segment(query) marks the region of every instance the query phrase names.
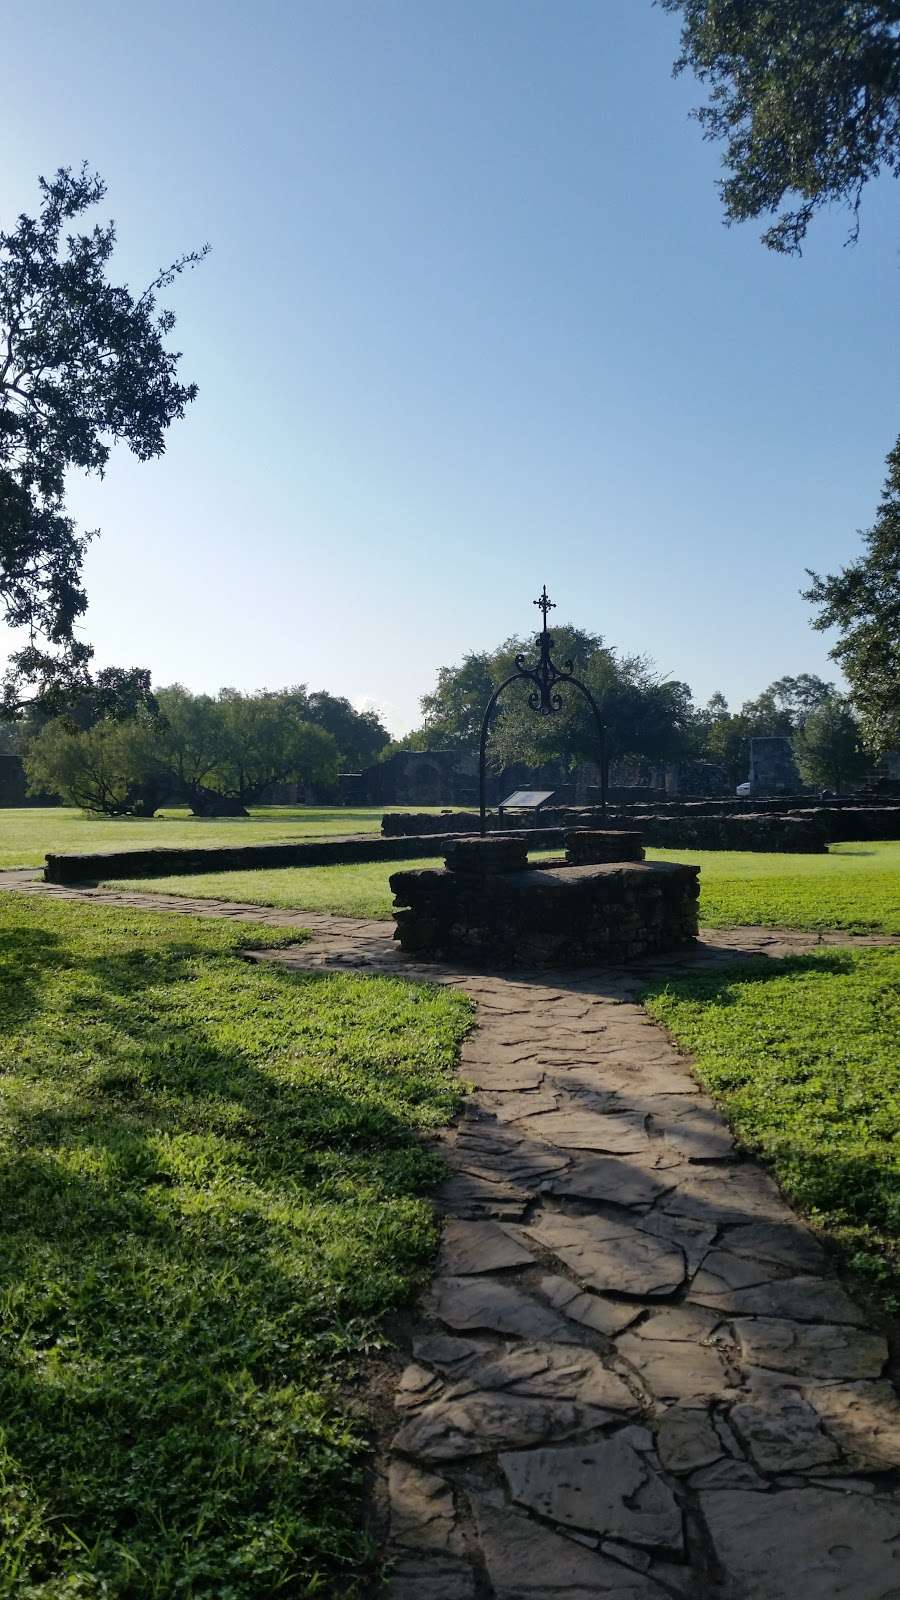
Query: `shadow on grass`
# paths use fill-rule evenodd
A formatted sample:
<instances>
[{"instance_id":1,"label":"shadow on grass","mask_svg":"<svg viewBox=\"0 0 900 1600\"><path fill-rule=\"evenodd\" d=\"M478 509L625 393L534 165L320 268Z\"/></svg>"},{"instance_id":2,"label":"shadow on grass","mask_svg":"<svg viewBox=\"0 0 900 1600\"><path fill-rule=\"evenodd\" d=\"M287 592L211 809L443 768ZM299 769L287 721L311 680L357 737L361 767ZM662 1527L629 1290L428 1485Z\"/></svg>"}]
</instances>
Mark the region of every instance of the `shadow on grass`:
<instances>
[{"instance_id":1,"label":"shadow on grass","mask_svg":"<svg viewBox=\"0 0 900 1600\"><path fill-rule=\"evenodd\" d=\"M854 962L850 953L822 946L821 953L800 954L774 959L768 956L752 955L738 961L724 957L723 965L712 968L693 969L688 965L680 972L669 972L658 978L649 977L639 994L641 1004L665 994L681 999L717 1003L723 1007L735 1005L738 998L734 991L735 985L764 984L802 973L820 974L824 971L836 974L847 974L853 970Z\"/></svg>"},{"instance_id":2,"label":"shadow on grass","mask_svg":"<svg viewBox=\"0 0 900 1600\"><path fill-rule=\"evenodd\" d=\"M6 1027L34 1015L41 1008L43 991L49 968L68 964L64 944L57 935L24 923L13 930L0 930L0 1018Z\"/></svg>"},{"instance_id":3,"label":"shadow on grass","mask_svg":"<svg viewBox=\"0 0 900 1600\"><path fill-rule=\"evenodd\" d=\"M36 1105L11 1100L0 1180L0 1264L7 1293L0 1403L17 1490L47 1507L39 1531L20 1520L6 1559L34 1583L66 1582L77 1572L121 1595L159 1600L183 1589L195 1596L261 1597L279 1591L352 1594L371 1561L362 1532L355 1471L359 1445L339 1408L336 1381L373 1336L376 1318L413 1288L428 1260L430 1225L413 1198L434 1183L438 1170L388 1096L383 1072L341 1058L334 1039L304 1033L295 1060L285 1060L285 997L302 986L323 996L332 977L260 970L184 937L159 954L140 946L78 960L58 938L24 927L9 937L21 956L14 1012L4 1005L5 1026L21 1036L20 1084L36 1087ZM192 992L202 962L233 969L224 1031L244 1000L259 1007L246 1045L223 1038L222 1012L202 1016L208 997ZM48 1012L46 992L32 975L41 960L79 970L85 980L58 1017ZM281 1033L269 1060L263 1048L268 1012ZM86 1063L85 1029L89 1030L95 1060Z\"/></svg>"}]
</instances>

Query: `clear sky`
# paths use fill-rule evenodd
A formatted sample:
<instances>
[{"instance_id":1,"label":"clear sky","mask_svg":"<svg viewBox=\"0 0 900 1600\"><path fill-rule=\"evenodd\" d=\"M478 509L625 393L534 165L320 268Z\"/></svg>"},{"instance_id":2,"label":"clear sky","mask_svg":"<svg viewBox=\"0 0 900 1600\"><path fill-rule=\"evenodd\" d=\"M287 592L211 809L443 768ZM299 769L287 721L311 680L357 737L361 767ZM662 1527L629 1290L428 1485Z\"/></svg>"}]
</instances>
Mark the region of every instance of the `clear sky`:
<instances>
[{"instance_id":1,"label":"clear sky","mask_svg":"<svg viewBox=\"0 0 900 1600\"><path fill-rule=\"evenodd\" d=\"M753 225L726 230L714 186L720 156L687 118L701 91L691 79L671 80L677 25L645 0L199 0L136 6L116 0L37 0L5 9L0 219L34 207L36 175L87 158L109 181L105 210L120 227L116 271L136 289L177 253L210 241L212 256L171 292L184 377L198 381L201 394L158 462L142 466L120 449L104 482L72 480L71 507L83 524L104 529L87 562L88 624L98 663L149 665L158 684L180 679L197 691L303 682L383 706L395 731L411 726L437 668L536 623L531 602L545 580L566 619L688 681L700 701L720 687L735 704L784 673L833 670L799 593L807 565L827 571L852 558L877 506L886 455L898 431L898 190L886 182L866 192L860 244L844 249L845 217L819 219L800 262L766 252Z\"/></svg>"}]
</instances>

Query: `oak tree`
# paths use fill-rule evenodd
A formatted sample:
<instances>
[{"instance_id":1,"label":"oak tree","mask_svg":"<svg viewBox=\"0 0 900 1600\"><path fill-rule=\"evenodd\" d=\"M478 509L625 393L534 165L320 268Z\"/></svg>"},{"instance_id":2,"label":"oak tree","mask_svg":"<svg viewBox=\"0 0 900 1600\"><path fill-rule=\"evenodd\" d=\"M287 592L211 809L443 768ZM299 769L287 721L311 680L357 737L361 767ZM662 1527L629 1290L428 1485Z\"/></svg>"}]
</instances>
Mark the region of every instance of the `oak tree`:
<instances>
[{"instance_id":1,"label":"oak tree","mask_svg":"<svg viewBox=\"0 0 900 1600\"><path fill-rule=\"evenodd\" d=\"M811 585L803 597L819 608L812 626L820 631L834 627L841 635L829 654L840 665L847 680L867 747L878 753L900 748L900 439L887 457L888 473L875 523L862 534L864 553L837 574L823 576L810 571Z\"/></svg>"},{"instance_id":2,"label":"oak tree","mask_svg":"<svg viewBox=\"0 0 900 1600\"><path fill-rule=\"evenodd\" d=\"M103 475L114 442L122 442L142 461L162 454L167 430L197 395L196 385L178 379L179 352L167 346L175 315L158 305L158 297L180 273L203 258L206 248L182 256L160 271L137 296L107 276L117 234L111 221L77 231L73 224L105 197L104 180L85 165L77 172L61 167L51 180L39 179L40 204L36 215L21 214L10 230L0 229L0 607L9 626L25 631L27 643L11 657L0 706L10 716L21 707L26 684L53 695L89 683L90 646L76 637L76 624L88 605L81 573L90 532L81 532L65 509L65 478L72 468Z\"/></svg>"},{"instance_id":3,"label":"oak tree","mask_svg":"<svg viewBox=\"0 0 900 1600\"><path fill-rule=\"evenodd\" d=\"M727 222L775 216L761 237L775 251L798 254L815 212L835 202L850 208L852 238L858 233L860 201L865 185L881 173L900 173L900 5L897 0L657 0L663 9L682 16L681 51L674 71L690 68L710 89L709 102L695 112L707 139L724 142L723 164L728 172L720 186Z\"/></svg>"}]
</instances>

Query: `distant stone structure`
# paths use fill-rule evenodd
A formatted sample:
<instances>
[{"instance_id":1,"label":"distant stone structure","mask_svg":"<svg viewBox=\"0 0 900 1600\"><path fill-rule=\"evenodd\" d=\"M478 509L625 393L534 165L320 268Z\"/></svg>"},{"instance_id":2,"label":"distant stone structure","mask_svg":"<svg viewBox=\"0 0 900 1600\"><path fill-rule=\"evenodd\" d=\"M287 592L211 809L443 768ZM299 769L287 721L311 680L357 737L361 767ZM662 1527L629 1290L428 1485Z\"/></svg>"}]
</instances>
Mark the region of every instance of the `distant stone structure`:
<instances>
[{"instance_id":1,"label":"distant stone structure","mask_svg":"<svg viewBox=\"0 0 900 1600\"><path fill-rule=\"evenodd\" d=\"M0 806L7 807L24 806L27 802L27 781L22 762L19 756L14 754L0 754Z\"/></svg>"},{"instance_id":2,"label":"distant stone structure","mask_svg":"<svg viewBox=\"0 0 900 1600\"><path fill-rule=\"evenodd\" d=\"M339 780L341 804L397 806L477 805L478 779L477 755L466 751L400 751L357 774L342 774ZM525 787L559 789L563 782L559 763L548 763L538 768L516 763L489 778L489 802L494 805L515 788Z\"/></svg>"},{"instance_id":3,"label":"distant stone structure","mask_svg":"<svg viewBox=\"0 0 900 1600\"><path fill-rule=\"evenodd\" d=\"M467 752L434 750L430 751L400 751L356 774L343 774L339 779L342 803L370 805L399 805L424 806L474 804L477 797L477 758Z\"/></svg>"},{"instance_id":4,"label":"distant stone structure","mask_svg":"<svg viewBox=\"0 0 900 1600\"><path fill-rule=\"evenodd\" d=\"M666 765L664 772L665 789L667 797L688 796L699 798L725 798L731 795L733 788L725 768L712 762L697 760Z\"/></svg>"},{"instance_id":5,"label":"distant stone structure","mask_svg":"<svg viewBox=\"0 0 900 1600\"><path fill-rule=\"evenodd\" d=\"M796 765L790 738L782 736L750 737L750 755L749 794L754 795L802 794L805 788Z\"/></svg>"},{"instance_id":6,"label":"distant stone structure","mask_svg":"<svg viewBox=\"0 0 900 1600\"><path fill-rule=\"evenodd\" d=\"M340 804L359 806L468 806L477 804L478 776L476 754L465 751L401 751L359 773L344 773L339 778ZM674 767L648 768L644 764L623 761L610 767L609 801L618 804L663 802L670 794L705 796L728 793L728 783L723 771L709 763L693 762ZM561 761L553 760L534 767L519 761L487 776L487 801L492 807L516 789L551 789L562 803L584 806L600 801L599 772L594 762L583 762L569 772Z\"/></svg>"}]
</instances>

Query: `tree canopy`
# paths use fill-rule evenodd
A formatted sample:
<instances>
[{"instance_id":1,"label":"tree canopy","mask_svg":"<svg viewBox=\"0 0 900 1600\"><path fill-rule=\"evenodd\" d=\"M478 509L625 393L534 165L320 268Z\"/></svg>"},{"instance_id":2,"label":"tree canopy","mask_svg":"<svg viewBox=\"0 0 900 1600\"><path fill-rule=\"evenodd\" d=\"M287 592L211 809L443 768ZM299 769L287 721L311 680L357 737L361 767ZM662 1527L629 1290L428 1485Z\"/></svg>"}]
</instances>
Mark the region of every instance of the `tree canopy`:
<instances>
[{"instance_id":1,"label":"tree canopy","mask_svg":"<svg viewBox=\"0 0 900 1600\"><path fill-rule=\"evenodd\" d=\"M834 684L823 680L815 674L804 673L797 676L784 676L774 681L756 697L745 701L738 712L731 712L723 694L715 693L707 706L696 713L695 730L698 751L707 759L724 768L730 780L736 784L747 778L749 767L748 739L760 736L779 736L793 738L812 712L836 693Z\"/></svg>"},{"instance_id":2,"label":"tree canopy","mask_svg":"<svg viewBox=\"0 0 900 1600\"><path fill-rule=\"evenodd\" d=\"M152 815L161 797L152 777L154 765L153 731L142 717L124 721L104 719L81 731L66 716L50 720L26 747L24 758L31 793L59 794L68 803L88 811L116 815Z\"/></svg>"},{"instance_id":3,"label":"tree canopy","mask_svg":"<svg viewBox=\"0 0 900 1600\"><path fill-rule=\"evenodd\" d=\"M821 577L810 570L811 586L803 596L819 609L813 625L819 632L835 626L841 635L829 653L845 673L867 746L880 753L900 746L900 439L887 457L888 472L874 526L861 534L865 553L837 574Z\"/></svg>"},{"instance_id":4,"label":"tree canopy","mask_svg":"<svg viewBox=\"0 0 900 1600\"><path fill-rule=\"evenodd\" d=\"M300 718L292 691L244 693L224 688L218 696L194 695L178 684L157 691L155 713L142 706L128 720L105 715L82 729L68 715L52 719L28 744L23 758L32 791L57 793L74 805L111 814L150 815L165 800L181 802L198 814L242 814L249 805L259 802L275 784L298 780L327 787L337 780L338 756L334 739L326 730Z\"/></svg>"},{"instance_id":5,"label":"tree canopy","mask_svg":"<svg viewBox=\"0 0 900 1600\"><path fill-rule=\"evenodd\" d=\"M870 765L861 744L859 724L845 698L835 695L825 700L809 714L794 737L794 751L800 773L805 781L816 786L839 790L849 781L863 777Z\"/></svg>"},{"instance_id":6,"label":"tree canopy","mask_svg":"<svg viewBox=\"0 0 900 1600\"><path fill-rule=\"evenodd\" d=\"M603 642L601 637L568 624L553 628L554 656L558 663L569 660L596 700L607 730L606 753L612 759L632 756L658 762L677 758L689 749L692 707L687 685L660 680L645 656L623 656ZM524 682L510 685L499 704L492 730L490 749L495 766L520 761L536 764L559 759L565 764L598 759L597 728L587 702L576 689L561 686L562 710L549 718L536 715L527 702L532 686ZM459 665L440 668L435 689L421 700L425 731L432 747L477 750L484 709L494 689L513 672L517 655L536 658L537 637L511 637L493 651L467 655Z\"/></svg>"},{"instance_id":7,"label":"tree canopy","mask_svg":"<svg viewBox=\"0 0 900 1600\"><path fill-rule=\"evenodd\" d=\"M114 442L123 442L142 461L163 453L166 431L197 395L196 384L183 384L176 375L181 354L166 345L175 320L172 310L158 308L158 294L205 254L205 249L182 256L160 271L138 296L106 277L116 240L115 223L98 224L81 233L67 227L105 197L104 180L84 166L77 172L61 167L51 181L39 178L40 204L36 217L21 213L11 231L0 230L0 602L8 625L27 631L28 643L12 657L1 704L8 715L19 709L25 683L53 692L89 682L90 646L76 637L75 628L87 605L81 571L90 533L80 533L65 509L65 474L72 468L103 475Z\"/></svg>"},{"instance_id":8,"label":"tree canopy","mask_svg":"<svg viewBox=\"0 0 900 1600\"><path fill-rule=\"evenodd\" d=\"M776 216L761 237L775 251L799 253L815 212L835 202L851 208L851 237L856 237L861 196L865 185L883 170L896 176L900 168L900 4L895 0L658 0L664 10L682 15L681 54L674 67L677 72L689 67L711 88L709 102L695 113L708 140L724 141L723 163L729 173L720 186L727 222Z\"/></svg>"},{"instance_id":9,"label":"tree canopy","mask_svg":"<svg viewBox=\"0 0 900 1600\"><path fill-rule=\"evenodd\" d=\"M734 713L721 693L714 694L706 708L695 707L688 684L659 678L647 656L622 654L597 635L568 624L554 627L554 657L560 664L568 658L598 704L606 729L607 759L646 767L700 758L723 767L734 784L746 778L749 766L749 737L781 735L792 739L811 714L836 694L835 685L812 673L782 676ZM434 690L422 698L423 725L386 750L444 748L477 751L483 713L494 689L513 672L517 655L536 658L538 636L508 639L494 650L468 654L459 664L440 668ZM549 718L536 715L527 702L531 686L524 682L511 684L498 704L488 749L490 761L497 768L520 761L536 766L556 760L569 770L580 761L598 760L597 729L587 704L575 688L561 688L562 710Z\"/></svg>"},{"instance_id":10,"label":"tree canopy","mask_svg":"<svg viewBox=\"0 0 900 1600\"><path fill-rule=\"evenodd\" d=\"M301 718L323 729L331 735L335 741L341 770L355 771L372 764L389 742L390 734L374 711L359 711L344 697L335 696L323 690L309 692L302 684L291 691Z\"/></svg>"},{"instance_id":11,"label":"tree canopy","mask_svg":"<svg viewBox=\"0 0 900 1600\"><path fill-rule=\"evenodd\" d=\"M205 779L204 789L242 809L259 801L272 786L301 778L322 784L336 782L338 765L336 742L324 729L298 717L292 694L288 691L245 694L233 689L223 689L213 704L213 721L217 736L211 765ZM165 718L166 699L161 696L161 709Z\"/></svg>"}]
</instances>

